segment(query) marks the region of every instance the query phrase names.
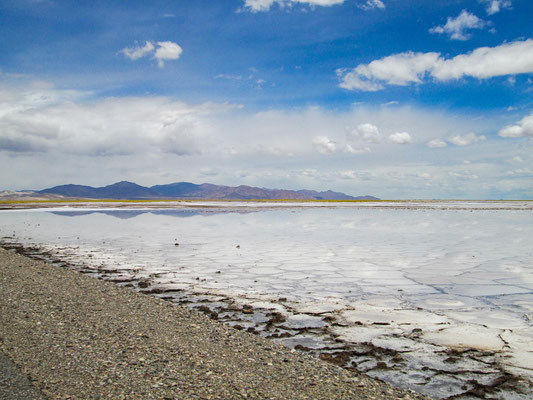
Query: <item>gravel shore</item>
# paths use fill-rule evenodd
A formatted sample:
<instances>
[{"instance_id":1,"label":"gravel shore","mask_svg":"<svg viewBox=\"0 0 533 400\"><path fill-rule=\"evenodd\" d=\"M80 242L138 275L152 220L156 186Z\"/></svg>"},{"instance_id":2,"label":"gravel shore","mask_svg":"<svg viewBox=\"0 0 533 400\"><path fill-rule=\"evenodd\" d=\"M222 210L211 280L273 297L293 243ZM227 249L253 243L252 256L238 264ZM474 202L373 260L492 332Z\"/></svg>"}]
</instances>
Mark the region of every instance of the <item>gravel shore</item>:
<instances>
[{"instance_id":1,"label":"gravel shore","mask_svg":"<svg viewBox=\"0 0 533 400\"><path fill-rule=\"evenodd\" d=\"M1 353L0 354L0 400L45 400L41 393L33 386L27 376L24 375L8 357Z\"/></svg>"},{"instance_id":2,"label":"gravel shore","mask_svg":"<svg viewBox=\"0 0 533 400\"><path fill-rule=\"evenodd\" d=\"M230 328L188 309L62 268L39 262L0 248L0 348L48 399L310 399L425 399L421 395L396 389L362 375L356 374L298 352L293 352L266 339Z\"/></svg>"}]
</instances>

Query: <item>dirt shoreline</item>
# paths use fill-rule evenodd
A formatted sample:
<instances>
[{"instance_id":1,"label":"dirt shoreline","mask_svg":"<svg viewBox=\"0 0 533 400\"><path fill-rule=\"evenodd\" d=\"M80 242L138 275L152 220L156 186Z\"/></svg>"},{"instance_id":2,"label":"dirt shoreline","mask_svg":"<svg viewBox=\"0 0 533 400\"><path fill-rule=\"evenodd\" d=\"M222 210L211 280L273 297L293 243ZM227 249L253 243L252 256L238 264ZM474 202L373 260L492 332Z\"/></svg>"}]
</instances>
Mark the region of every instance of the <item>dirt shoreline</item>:
<instances>
[{"instance_id":1,"label":"dirt shoreline","mask_svg":"<svg viewBox=\"0 0 533 400\"><path fill-rule=\"evenodd\" d=\"M493 210L533 210L533 200L375 200L281 200L277 199L265 200L227 200L221 199L215 200L195 199L152 200L154 201L136 200L74 199L54 200L7 199L0 197L0 211L17 210L26 210L46 208L103 209L136 209L141 208L146 210L157 209L171 209L240 210L252 211L257 210L291 208L341 207L385 209L404 209L409 210L414 209Z\"/></svg>"},{"instance_id":2,"label":"dirt shoreline","mask_svg":"<svg viewBox=\"0 0 533 400\"><path fill-rule=\"evenodd\" d=\"M33 382L48 399L307 399L425 399L422 395L399 390L365 376L348 371L298 352L293 352L261 337L227 327L198 312L66 269L33 260L0 248L0 284L3 291L0 301L0 348Z\"/></svg>"}]
</instances>

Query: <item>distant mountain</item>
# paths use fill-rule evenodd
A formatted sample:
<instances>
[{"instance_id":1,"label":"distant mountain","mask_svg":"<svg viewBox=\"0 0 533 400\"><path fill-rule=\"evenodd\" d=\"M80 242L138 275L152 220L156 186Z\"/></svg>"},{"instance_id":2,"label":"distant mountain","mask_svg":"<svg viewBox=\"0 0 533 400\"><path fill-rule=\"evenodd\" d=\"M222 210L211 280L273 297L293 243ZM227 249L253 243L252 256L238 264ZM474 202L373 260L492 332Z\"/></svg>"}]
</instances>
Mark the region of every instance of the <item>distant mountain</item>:
<instances>
[{"instance_id":1,"label":"distant mountain","mask_svg":"<svg viewBox=\"0 0 533 400\"><path fill-rule=\"evenodd\" d=\"M71 184L58 186L40 191L39 193L48 194L58 194L67 197L71 197L97 199L150 199L161 198L160 194L150 189L131 182L122 181L117 183L103 187L95 188L90 186L76 185Z\"/></svg>"},{"instance_id":2,"label":"distant mountain","mask_svg":"<svg viewBox=\"0 0 533 400\"><path fill-rule=\"evenodd\" d=\"M292 190L272 189L253 187L244 185L233 187L205 183L200 185L187 182L181 182L164 185L156 185L149 188L131 182L123 181L108 186L95 188L90 186L76 185L71 184L58 186L43 190L37 193L44 194L53 194L68 197L95 199L203 199L222 199L226 200L233 199L281 199L304 200L380 200L372 196L353 197L342 193L330 191L319 192L308 190L302 190L296 191Z\"/></svg>"},{"instance_id":3,"label":"distant mountain","mask_svg":"<svg viewBox=\"0 0 533 400\"><path fill-rule=\"evenodd\" d=\"M377 198L370 196L364 196L354 197L347 195L343 193L331 191L331 190L320 192L308 190L299 190L298 193L315 199L324 200L351 200L355 199L362 200L369 200L371 199L378 200Z\"/></svg>"}]
</instances>

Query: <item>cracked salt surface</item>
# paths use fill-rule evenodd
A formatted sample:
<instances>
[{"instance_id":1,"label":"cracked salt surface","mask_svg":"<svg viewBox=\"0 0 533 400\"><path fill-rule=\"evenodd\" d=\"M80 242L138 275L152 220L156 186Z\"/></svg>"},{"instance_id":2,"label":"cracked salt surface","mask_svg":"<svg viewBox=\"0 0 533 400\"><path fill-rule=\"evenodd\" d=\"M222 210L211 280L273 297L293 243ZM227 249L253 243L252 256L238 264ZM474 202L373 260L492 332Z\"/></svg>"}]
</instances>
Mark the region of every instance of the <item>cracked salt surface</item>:
<instances>
[{"instance_id":1,"label":"cracked salt surface","mask_svg":"<svg viewBox=\"0 0 533 400\"><path fill-rule=\"evenodd\" d=\"M398 386L408 387L436 398L530 399L533 395L533 213L529 202L484 203L466 202L417 203L403 202L378 204L313 206L251 207L249 203L214 204L210 209L69 210L0 212L0 233L5 243L20 243L28 247L37 246L36 255L48 251L47 257L69 262L85 272L196 308L225 323L266 336L292 347L311 352L328 361L359 370Z\"/></svg>"}]
</instances>

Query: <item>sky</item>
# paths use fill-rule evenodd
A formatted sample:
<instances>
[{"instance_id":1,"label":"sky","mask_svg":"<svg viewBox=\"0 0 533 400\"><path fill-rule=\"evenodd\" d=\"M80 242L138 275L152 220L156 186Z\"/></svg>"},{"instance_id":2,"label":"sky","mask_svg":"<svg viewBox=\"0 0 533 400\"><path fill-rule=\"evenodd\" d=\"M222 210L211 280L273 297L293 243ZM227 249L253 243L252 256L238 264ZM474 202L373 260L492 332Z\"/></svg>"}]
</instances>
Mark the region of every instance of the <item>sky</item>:
<instances>
[{"instance_id":1,"label":"sky","mask_svg":"<svg viewBox=\"0 0 533 400\"><path fill-rule=\"evenodd\" d=\"M102 186L126 179L147 186L181 181L287 189L337 190L352 195L372 195L387 199L533 199L533 2L529 0L153 0L114 0L83 2L72 0L0 0L0 190L41 189L67 183Z\"/></svg>"}]
</instances>

